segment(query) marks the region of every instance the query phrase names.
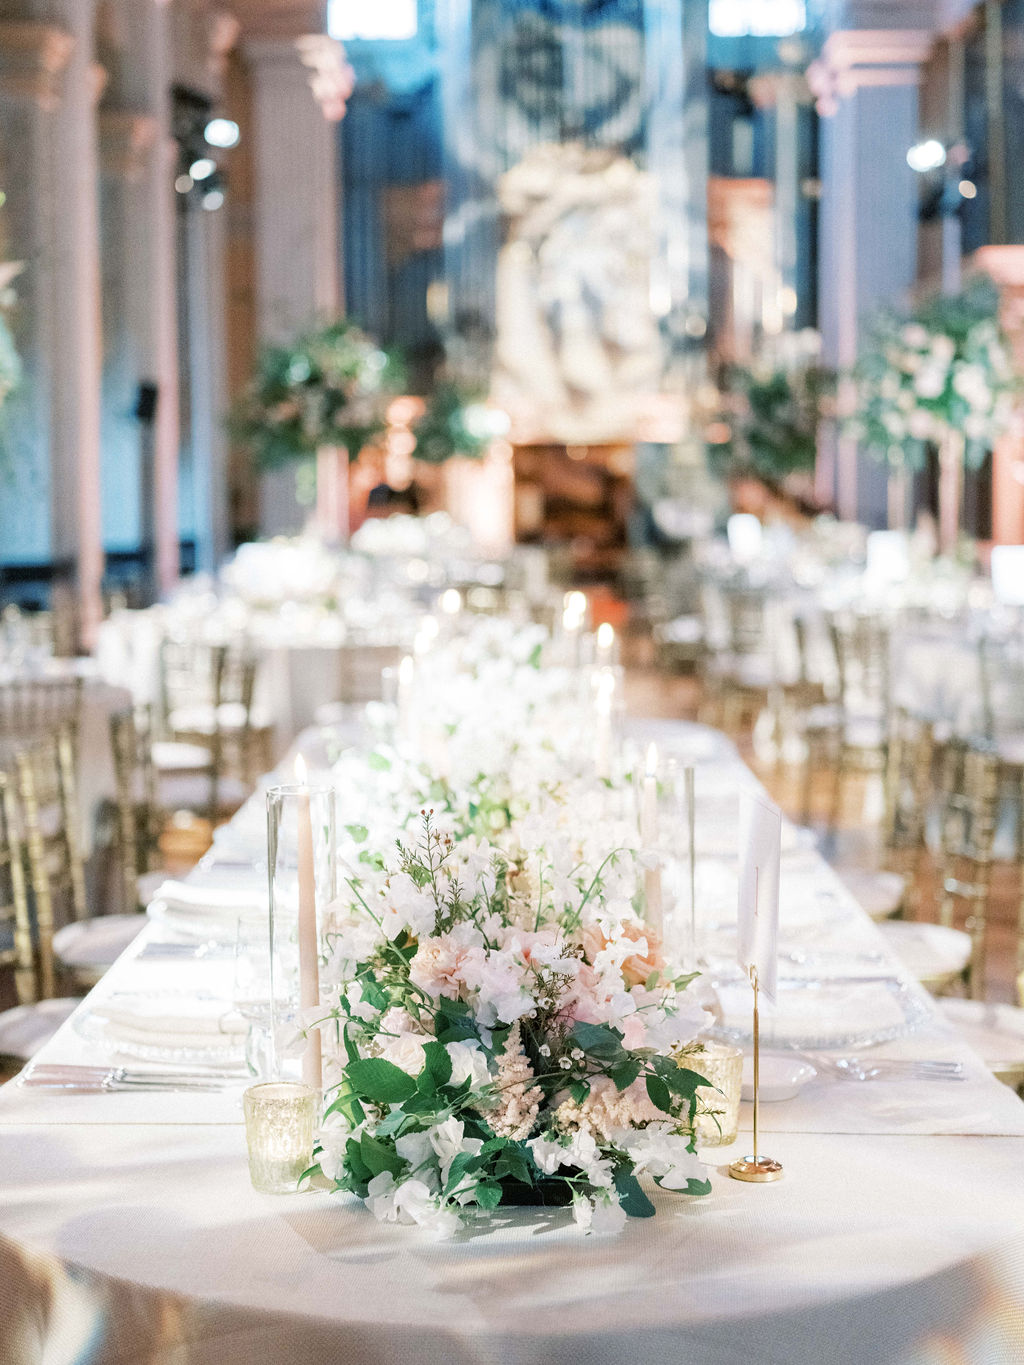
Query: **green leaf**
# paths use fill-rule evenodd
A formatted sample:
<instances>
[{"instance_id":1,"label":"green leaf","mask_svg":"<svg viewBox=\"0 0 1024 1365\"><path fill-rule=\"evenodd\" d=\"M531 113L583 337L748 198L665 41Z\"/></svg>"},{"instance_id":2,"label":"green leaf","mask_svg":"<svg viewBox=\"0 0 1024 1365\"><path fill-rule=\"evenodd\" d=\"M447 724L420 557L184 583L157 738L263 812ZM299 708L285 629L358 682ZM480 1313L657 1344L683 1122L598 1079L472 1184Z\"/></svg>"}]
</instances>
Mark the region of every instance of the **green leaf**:
<instances>
[{"instance_id":1,"label":"green leaf","mask_svg":"<svg viewBox=\"0 0 1024 1365\"><path fill-rule=\"evenodd\" d=\"M482 1155L474 1155L467 1152L460 1152L454 1158L449 1169L449 1173L444 1192L446 1194L457 1189L466 1175L482 1168L487 1163L487 1158Z\"/></svg>"},{"instance_id":2,"label":"green leaf","mask_svg":"<svg viewBox=\"0 0 1024 1365\"><path fill-rule=\"evenodd\" d=\"M359 824L349 824L345 826L348 833L355 843L360 843L364 842L368 837L369 830L365 825Z\"/></svg>"},{"instance_id":3,"label":"green leaf","mask_svg":"<svg viewBox=\"0 0 1024 1365\"><path fill-rule=\"evenodd\" d=\"M525 1185L531 1185L535 1183L537 1168L527 1151L515 1144L509 1143L497 1158L494 1164L494 1174L498 1179L509 1177Z\"/></svg>"},{"instance_id":4,"label":"green leaf","mask_svg":"<svg viewBox=\"0 0 1024 1365\"><path fill-rule=\"evenodd\" d=\"M412 1096L416 1089L416 1084L413 1078L392 1063L382 1058L368 1058L349 1063L345 1074L355 1092L362 1098L378 1103L400 1103Z\"/></svg>"},{"instance_id":5,"label":"green leaf","mask_svg":"<svg viewBox=\"0 0 1024 1365\"><path fill-rule=\"evenodd\" d=\"M660 978L660 971L655 968L650 974L646 980L645 985L645 989L649 991L654 990L657 985Z\"/></svg>"},{"instance_id":6,"label":"green leaf","mask_svg":"<svg viewBox=\"0 0 1024 1365\"><path fill-rule=\"evenodd\" d=\"M579 1021L574 1026L569 1036L569 1041L596 1060L612 1063L619 1061L625 1051L622 1046L622 1034L607 1024L595 1024Z\"/></svg>"},{"instance_id":7,"label":"green leaf","mask_svg":"<svg viewBox=\"0 0 1024 1365\"><path fill-rule=\"evenodd\" d=\"M382 1011L387 1007L389 1000L387 993L369 975L365 975L360 978L359 984L361 988L362 999L375 1010Z\"/></svg>"},{"instance_id":8,"label":"green leaf","mask_svg":"<svg viewBox=\"0 0 1024 1365\"><path fill-rule=\"evenodd\" d=\"M424 1052L426 1063L426 1069L432 1077L436 1089L446 1085L451 1078L452 1072L452 1060L446 1048L442 1042L435 1041L425 1045Z\"/></svg>"},{"instance_id":9,"label":"green leaf","mask_svg":"<svg viewBox=\"0 0 1024 1365\"><path fill-rule=\"evenodd\" d=\"M475 1188L475 1195L476 1203L482 1208L489 1210L496 1208L502 1201L502 1190L500 1184L492 1182L479 1182Z\"/></svg>"},{"instance_id":10,"label":"green leaf","mask_svg":"<svg viewBox=\"0 0 1024 1365\"><path fill-rule=\"evenodd\" d=\"M589 1095L591 1088L589 1082L580 1080L572 1083L569 1087L570 1094L575 1103L579 1105L583 1104Z\"/></svg>"},{"instance_id":11,"label":"green leaf","mask_svg":"<svg viewBox=\"0 0 1024 1365\"><path fill-rule=\"evenodd\" d=\"M395 1176L401 1172L405 1164L394 1149L386 1143L380 1141L368 1132L363 1132L360 1141L360 1157L373 1176L389 1170Z\"/></svg>"},{"instance_id":12,"label":"green leaf","mask_svg":"<svg viewBox=\"0 0 1024 1365\"><path fill-rule=\"evenodd\" d=\"M656 1075L648 1075L646 1079L646 1087L649 1098L655 1107L666 1113L671 1113L671 1094L669 1088L664 1079Z\"/></svg>"},{"instance_id":13,"label":"green leaf","mask_svg":"<svg viewBox=\"0 0 1024 1365\"><path fill-rule=\"evenodd\" d=\"M622 1091L634 1082L640 1073L643 1064L640 1058L629 1057L611 1069L608 1074L616 1086L617 1090Z\"/></svg>"},{"instance_id":14,"label":"green leaf","mask_svg":"<svg viewBox=\"0 0 1024 1365\"><path fill-rule=\"evenodd\" d=\"M533 649L530 654L528 660L529 665L536 670L540 669L542 658L543 647L542 643L538 643Z\"/></svg>"},{"instance_id":15,"label":"green leaf","mask_svg":"<svg viewBox=\"0 0 1024 1365\"><path fill-rule=\"evenodd\" d=\"M654 1216L656 1209L643 1191L636 1177L630 1169L621 1165L615 1172L614 1182L621 1207L628 1216L643 1218Z\"/></svg>"},{"instance_id":16,"label":"green leaf","mask_svg":"<svg viewBox=\"0 0 1024 1365\"><path fill-rule=\"evenodd\" d=\"M670 1072L662 1073L664 1081L672 1091L682 1097L691 1098L699 1087L711 1085L706 1078L695 1071L677 1066Z\"/></svg>"},{"instance_id":17,"label":"green leaf","mask_svg":"<svg viewBox=\"0 0 1024 1365\"><path fill-rule=\"evenodd\" d=\"M370 768L375 771L389 771L392 765L389 759L378 751L374 750L369 755L367 761Z\"/></svg>"}]
</instances>

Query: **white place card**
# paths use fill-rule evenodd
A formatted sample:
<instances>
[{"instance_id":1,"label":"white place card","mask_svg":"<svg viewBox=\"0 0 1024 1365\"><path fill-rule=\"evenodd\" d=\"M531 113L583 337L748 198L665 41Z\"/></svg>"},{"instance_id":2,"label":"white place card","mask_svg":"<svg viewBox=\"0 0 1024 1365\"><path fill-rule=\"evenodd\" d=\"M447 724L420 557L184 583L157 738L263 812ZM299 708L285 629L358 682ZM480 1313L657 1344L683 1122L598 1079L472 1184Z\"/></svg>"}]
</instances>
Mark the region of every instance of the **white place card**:
<instances>
[{"instance_id":1,"label":"white place card","mask_svg":"<svg viewBox=\"0 0 1024 1365\"><path fill-rule=\"evenodd\" d=\"M767 799L755 793L745 791L740 794L737 961L746 973L756 967L759 990L774 1004L777 979L780 863L781 841L781 811Z\"/></svg>"}]
</instances>

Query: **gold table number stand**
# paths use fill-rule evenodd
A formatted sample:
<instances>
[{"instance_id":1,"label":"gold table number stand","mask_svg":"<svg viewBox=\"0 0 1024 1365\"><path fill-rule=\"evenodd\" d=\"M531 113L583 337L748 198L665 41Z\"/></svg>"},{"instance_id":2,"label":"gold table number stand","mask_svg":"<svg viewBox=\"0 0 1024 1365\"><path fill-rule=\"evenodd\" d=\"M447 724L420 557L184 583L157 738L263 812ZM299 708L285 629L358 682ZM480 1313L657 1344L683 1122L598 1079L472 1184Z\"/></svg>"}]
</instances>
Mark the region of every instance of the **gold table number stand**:
<instances>
[{"instance_id":1,"label":"gold table number stand","mask_svg":"<svg viewBox=\"0 0 1024 1365\"><path fill-rule=\"evenodd\" d=\"M779 1180L783 1174L783 1166L770 1157L760 1154L758 1149L759 1129L759 1012L757 967L750 967L750 978L754 994L753 1017L753 1153L730 1164L729 1173L732 1178L749 1183L767 1183Z\"/></svg>"}]
</instances>

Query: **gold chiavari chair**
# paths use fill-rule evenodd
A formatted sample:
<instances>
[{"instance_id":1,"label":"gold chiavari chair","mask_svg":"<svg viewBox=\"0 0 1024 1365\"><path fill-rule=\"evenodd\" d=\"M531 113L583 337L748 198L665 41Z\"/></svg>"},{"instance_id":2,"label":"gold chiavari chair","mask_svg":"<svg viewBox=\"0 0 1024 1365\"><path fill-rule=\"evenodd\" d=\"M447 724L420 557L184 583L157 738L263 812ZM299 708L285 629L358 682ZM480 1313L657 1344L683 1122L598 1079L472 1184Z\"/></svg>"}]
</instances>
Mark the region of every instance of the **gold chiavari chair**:
<instances>
[{"instance_id":1,"label":"gold chiavari chair","mask_svg":"<svg viewBox=\"0 0 1024 1365\"><path fill-rule=\"evenodd\" d=\"M19 678L0 683L0 737L28 741L36 737L52 734L59 728L68 727L73 745L77 743L83 696L83 679L77 676Z\"/></svg>"},{"instance_id":2,"label":"gold chiavari chair","mask_svg":"<svg viewBox=\"0 0 1024 1365\"><path fill-rule=\"evenodd\" d=\"M924 850L934 756L936 749L933 728L928 722L898 707L891 716L887 742L881 860L883 865L876 869L836 865L837 874L870 917L879 922L903 914L918 877L921 855Z\"/></svg>"},{"instance_id":3,"label":"gold chiavari chair","mask_svg":"<svg viewBox=\"0 0 1024 1365\"><path fill-rule=\"evenodd\" d=\"M206 809L211 820L235 810L246 797L261 765L258 758L266 756L270 728L255 723L253 711L256 677L256 659L239 644L212 644L168 638L163 641L160 654L164 728L169 738L153 744L153 759L160 777L174 775L176 779L193 779L193 783L179 782L189 797L179 803L194 809ZM193 803L195 777L203 778L207 788L205 800Z\"/></svg>"},{"instance_id":4,"label":"gold chiavari chair","mask_svg":"<svg viewBox=\"0 0 1024 1365\"><path fill-rule=\"evenodd\" d=\"M768 618L769 602L767 590L744 583L706 582L702 586L702 610L705 616L708 647L701 672L704 689L700 718L713 720L727 730L736 730L746 721L753 722L768 705L777 687L777 672Z\"/></svg>"},{"instance_id":5,"label":"gold chiavari chair","mask_svg":"<svg viewBox=\"0 0 1024 1365\"><path fill-rule=\"evenodd\" d=\"M953 740L946 745L941 759L940 789L941 847L941 883L935 904L936 922L888 922L880 926L897 955L929 990L941 995L962 981L973 998L981 989L984 978L987 910L990 888L991 866L999 799L1000 766L997 754L987 745ZM962 906L963 930L952 927Z\"/></svg>"},{"instance_id":6,"label":"gold chiavari chair","mask_svg":"<svg viewBox=\"0 0 1024 1365\"><path fill-rule=\"evenodd\" d=\"M872 773L883 772L885 768L889 701L889 638L887 626L877 618L837 612L826 619L834 656L839 696L838 722L829 740L835 750L831 822L834 828L839 824L846 779L851 772Z\"/></svg>"},{"instance_id":7,"label":"gold chiavari chair","mask_svg":"<svg viewBox=\"0 0 1024 1365\"><path fill-rule=\"evenodd\" d=\"M45 871L45 898L56 905L62 919L83 920L88 914L85 872L80 839L81 822L77 783L77 762L72 724L65 723L49 734L38 734L27 738L0 734L0 769L14 774L24 817L33 895L44 895L39 879Z\"/></svg>"},{"instance_id":8,"label":"gold chiavari chair","mask_svg":"<svg viewBox=\"0 0 1024 1365\"><path fill-rule=\"evenodd\" d=\"M130 709L111 716L111 737L117 789L116 845L126 913L98 915L67 924L54 934L54 952L60 964L78 984L93 985L142 929L145 920L139 912L151 888L165 876L161 873L145 878L151 854L160 830L155 808L155 775L149 756L148 731L137 726L134 713Z\"/></svg>"},{"instance_id":9,"label":"gold chiavari chair","mask_svg":"<svg viewBox=\"0 0 1024 1365\"><path fill-rule=\"evenodd\" d=\"M55 886L53 861L48 856L37 797L36 774L47 766L39 762L38 749L29 753L10 753L0 773L0 888L0 899L7 903L12 932L10 955L19 1005L0 1014L0 1056L25 1062L52 1036L79 1003L78 998L56 997L57 973L54 952L54 893L62 888ZM51 740L48 747L57 748L58 740Z\"/></svg>"}]
</instances>

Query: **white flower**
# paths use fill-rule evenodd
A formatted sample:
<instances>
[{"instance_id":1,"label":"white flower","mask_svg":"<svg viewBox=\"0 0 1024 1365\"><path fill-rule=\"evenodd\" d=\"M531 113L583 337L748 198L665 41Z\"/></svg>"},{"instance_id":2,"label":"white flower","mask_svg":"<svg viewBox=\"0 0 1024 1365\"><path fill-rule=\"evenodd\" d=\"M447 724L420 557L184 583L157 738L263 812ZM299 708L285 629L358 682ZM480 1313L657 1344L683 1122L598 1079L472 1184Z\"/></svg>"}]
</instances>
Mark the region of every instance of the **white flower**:
<instances>
[{"instance_id":1,"label":"white flower","mask_svg":"<svg viewBox=\"0 0 1024 1365\"><path fill-rule=\"evenodd\" d=\"M382 926L388 938L394 940L406 927L417 939L432 933L435 920L436 910L430 891L419 887L405 872L395 874L389 879L382 916Z\"/></svg>"},{"instance_id":2,"label":"white flower","mask_svg":"<svg viewBox=\"0 0 1024 1365\"><path fill-rule=\"evenodd\" d=\"M688 1139L684 1136L674 1133L665 1124L650 1124L644 1130L624 1131L620 1137L621 1144L629 1152L636 1174L646 1171L665 1187L671 1189L685 1189L689 1180L703 1181L707 1176L706 1167L690 1149Z\"/></svg>"},{"instance_id":3,"label":"white flower","mask_svg":"<svg viewBox=\"0 0 1024 1365\"><path fill-rule=\"evenodd\" d=\"M462 1153L477 1155L484 1144L482 1139L464 1137L464 1123L451 1116L442 1124L429 1129L429 1139L440 1165L442 1185L447 1183L450 1167L456 1156Z\"/></svg>"},{"instance_id":4,"label":"white flower","mask_svg":"<svg viewBox=\"0 0 1024 1365\"><path fill-rule=\"evenodd\" d=\"M471 1088L475 1090L486 1084L490 1078L486 1055L475 1042L454 1041L447 1044L446 1048L452 1063L452 1072L450 1084L457 1087L467 1079L471 1079Z\"/></svg>"},{"instance_id":5,"label":"white flower","mask_svg":"<svg viewBox=\"0 0 1024 1365\"><path fill-rule=\"evenodd\" d=\"M427 1182L430 1172L426 1169L429 1163L433 1163L435 1152L429 1133L425 1131L406 1133L395 1140L395 1146L397 1154L409 1164L411 1171L419 1178Z\"/></svg>"},{"instance_id":6,"label":"white flower","mask_svg":"<svg viewBox=\"0 0 1024 1365\"><path fill-rule=\"evenodd\" d=\"M626 1215L617 1199L612 1197L592 1201L581 1195L575 1195L573 1201L573 1213L575 1222L584 1231L589 1233L614 1235L620 1232L626 1221Z\"/></svg>"},{"instance_id":7,"label":"white flower","mask_svg":"<svg viewBox=\"0 0 1024 1365\"><path fill-rule=\"evenodd\" d=\"M941 396L945 388L946 382L946 375L945 371L932 367L925 367L917 375L914 380L914 390L923 399L935 399Z\"/></svg>"}]
</instances>

